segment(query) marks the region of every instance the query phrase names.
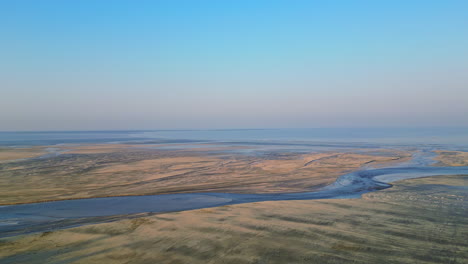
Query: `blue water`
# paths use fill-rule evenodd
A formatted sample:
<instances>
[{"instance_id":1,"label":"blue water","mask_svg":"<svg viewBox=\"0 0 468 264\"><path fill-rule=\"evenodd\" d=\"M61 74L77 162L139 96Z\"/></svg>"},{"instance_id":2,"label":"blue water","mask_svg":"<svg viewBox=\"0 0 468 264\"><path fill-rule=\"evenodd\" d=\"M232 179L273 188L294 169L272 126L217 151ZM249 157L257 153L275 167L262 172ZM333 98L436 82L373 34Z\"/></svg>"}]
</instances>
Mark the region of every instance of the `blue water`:
<instances>
[{"instance_id":1,"label":"blue water","mask_svg":"<svg viewBox=\"0 0 468 264\"><path fill-rule=\"evenodd\" d=\"M468 144L468 128L311 128L309 129L276 129L254 130L204 130L182 131L147 131L135 134L133 135L161 138L205 140L228 141L260 141L273 142L277 141L286 142L298 141L307 142L374 143L405 144Z\"/></svg>"},{"instance_id":2,"label":"blue water","mask_svg":"<svg viewBox=\"0 0 468 264\"><path fill-rule=\"evenodd\" d=\"M77 131L55 132L0 132L0 146L17 146L48 145L78 143L166 143L184 143L217 142L270 144L283 144L326 143L335 144L339 143L354 144L353 146L378 144L397 145L411 145L422 144L427 145L436 144L468 147L468 128L311 128L309 129L244 129L222 130L175 130L131 131Z\"/></svg>"}]
</instances>

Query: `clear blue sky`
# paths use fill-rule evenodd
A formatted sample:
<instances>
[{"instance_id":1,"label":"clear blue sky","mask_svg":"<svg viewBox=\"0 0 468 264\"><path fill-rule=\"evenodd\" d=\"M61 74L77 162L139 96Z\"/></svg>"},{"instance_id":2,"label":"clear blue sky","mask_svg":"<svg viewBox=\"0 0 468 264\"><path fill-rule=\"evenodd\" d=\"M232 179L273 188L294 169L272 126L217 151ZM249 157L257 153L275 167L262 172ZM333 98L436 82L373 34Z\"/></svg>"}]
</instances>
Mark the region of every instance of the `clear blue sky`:
<instances>
[{"instance_id":1,"label":"clear blue sky","mask_svg":"<svg viewBox=\"0 0 468 264\"><path fill-rule=\"evenodd\" d=\"M432 0L344 1L286 1L259 0L215 1L194 0L138 1L94 1L0 0L0 130L149 129L308 127L403 126L468 126L468 1Z\"/></svg>"}]
</instances>

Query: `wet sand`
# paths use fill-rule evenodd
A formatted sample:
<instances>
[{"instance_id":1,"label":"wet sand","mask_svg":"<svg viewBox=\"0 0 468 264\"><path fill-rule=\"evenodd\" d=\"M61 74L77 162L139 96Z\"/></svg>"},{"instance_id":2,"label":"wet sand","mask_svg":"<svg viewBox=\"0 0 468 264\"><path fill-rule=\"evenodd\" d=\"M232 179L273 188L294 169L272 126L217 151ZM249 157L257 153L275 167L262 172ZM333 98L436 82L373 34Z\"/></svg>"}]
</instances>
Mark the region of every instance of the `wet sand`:
<instances>
[{"instance_id":1,"label":"wet sand","mask_svg":"<svg viewBox=\"0 0 468 264\"><path fill-rule=\"evenodd\" d=\"M114 222L81 227L58 231L0 239L0 257L3 263L223 263L464 263L468 258L468 243L466 239L468 232L468 176L442 176L400 181L392 188L367 194L361 199L265 202L227 206L182 212L161 214Z\"/></svg>"},{"instance_id":2,"label":"wet sand","mask_svg":"<svg viewBox=\"0 0 468 264\"><path fill-rule=\"evenodd\" d=\"M159 213L181 211L237 204L268 201L303 200L357 198L364 193L373 192L392 187L391 183L399 180L431 176L468 174L468 167L426 167L403 167L372 169L361 170L340 176L334 183L316 191L299 193L257 194L213 193L188 193L140 196L127 196L70 200L5 206L0 207L0 237L11 236L36 232L52 231L81 225L98 223L108 221L108 217L123 218L140 213Z\"/></svg>"},{"instance_id":3,"label":"wet sand","mask_svg":"<svg viewBox=\"0 0 468 264\"><path fill-rule=\"evenodd\" d=\"M4 163L11 162L16 160L32 158L34 157L38 157L47 153L46 148L47 147L40 147L20 148L4 147L0 147L0 163Z\"/></svg>"},{"instance_id":4,"label":"wet sand","mask_svg":"<svg viewBox=\"0 0 468 264\"><path fill-rule=\"evenodd\" d=\"M380 167L398 163L410 159L410 153L396 150L379 151L379 155L360 150L345 152L314 152L306 153L284 152L271 152L255 155L237 154L238 147L213 151L213 147L208 147L179 150L162 150L151 145L145 146L118 144L96 144L96 145L60 147L61 155L55 157L32 159L0 164L0 205L71 199L116 196L198 192L263 193L276 193L312 191L332 183L340 175L354 171L364 166Z\"/></svg>"},{"instance_id":5,"label":"wet sand","mask_svg":"<svg viewBox=\"0 0 468 264\"><path fill-rule=\"evenodd\" d=\"M315 200L305 201L274 201L232 205L173 213L133 215L125 221L110 215L106 220L112 222L0 239L0 263L464 263L468 258L468 209L468 177L461 175L430 177L396 182L393 188L366 194L360 199ZM188 150L166 150L120 145L67 147L68 153L42 159L31 159L0 164L0 204L9 204L93 197L210 191L239 193L298 192L305 190L316 190L334 181L339 175L369 166L376 167L393 166L409 160L411 153L397 150L359 150L343 152L330 151L305 153L271 153L247 156L234 154L225 149L220 152L211 147ZM466 159L464 152L440 151L436 158L439 162L435 166L464 166Z\"/></svg>"},{"instance_id":6,"label":"wet sand","mask_svg":"<svg viewBox=\"0 0 468 264\"><path fill-rule=\"evenodd\" d=\"M439 150L434 152L438 154L435 160L439 162L435 165L438 166L468 166L468 152L458 151L451 151Z\"/></svg>"}]
</instances>

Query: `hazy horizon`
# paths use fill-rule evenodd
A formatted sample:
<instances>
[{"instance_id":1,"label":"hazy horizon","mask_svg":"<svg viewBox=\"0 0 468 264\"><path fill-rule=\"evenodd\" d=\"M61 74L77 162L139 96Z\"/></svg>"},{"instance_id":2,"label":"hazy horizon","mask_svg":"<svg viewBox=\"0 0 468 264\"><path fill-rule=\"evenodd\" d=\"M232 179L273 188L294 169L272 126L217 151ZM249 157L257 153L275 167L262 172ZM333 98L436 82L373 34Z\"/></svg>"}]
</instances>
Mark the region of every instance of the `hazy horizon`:
<instances>
[{"instance_id":1,"label":"hazy horizon","mask_svg":"<svg viewBox=\"0 0 468 264\"><path fill-rule=\"evenodd\" d=\"M64 130L58 129L42 130L32 129L18 130L12 129L0 130L0 133L16 133L14 132L23 133L37 133L72 132L141 132L168 131L166 132L175 131L221 131L264 130L322 130L331 129L336 130L343 129L354 130L352 129L361 130L369 129L374 130L384 129L395 130L408 130L421 131L424 129L440 129L444 130L459 129L468 129L468 126L347 126L349 127L341 126L325 126L321 127L266 127L262 128L254 127L242 127L220 128L178 128L170 129L172 128L163 129L153 128L141 129L137 128L127 129L70 129Z\"/></svg>"},{"instance_id":2,"label":"hazy horizon","mask_svg":"<svg viewBox=\"0 0 468 264\"><path fill-rule=\"evenodd\" d=\"M468 127L468 1L462 1L245 1L72 1L7 1L0 3L0 131L122 130L272 128L356 127Z\"/></svg>"}]
</instances>

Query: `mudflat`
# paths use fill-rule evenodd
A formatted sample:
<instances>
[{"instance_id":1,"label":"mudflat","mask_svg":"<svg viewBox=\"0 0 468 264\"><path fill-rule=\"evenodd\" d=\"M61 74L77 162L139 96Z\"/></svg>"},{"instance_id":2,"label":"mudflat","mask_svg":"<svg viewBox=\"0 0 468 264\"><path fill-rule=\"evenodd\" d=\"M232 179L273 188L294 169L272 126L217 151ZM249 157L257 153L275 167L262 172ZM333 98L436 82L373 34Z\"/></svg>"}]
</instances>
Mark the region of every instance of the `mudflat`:
<instances>
[{"instance_id":1,"label":"mudflat","mask_svg":"<svg viewBox=\"0 0 468 264\"><path fill-rule=\"evenodd\" d=\"M464 263L468 258L468 175L430 177L398 181L392 188L365 194L359 199L339 199L256 202L179 212L156 214L147 213L124 216L111 216L103 220L112 222L88 225L61 230L14 236L0 239L0 263ZM0 204L9 204L96 197L153 194L196 192L271 193L313 191L333 182L340 175L370 166L381 167L404 164L411 160L412 152L393 149L356 149L344 151L302 152L265 152L253 155L242 153L244 146L233 147L205 145L179 149L162 145L91 144L87 145L57 147L61 155L41 157L37 155L21 160L10 159L0 165ZM437 154L435 166L465 166L467 159L466 152L440 150Z\"/></svg>"},{"instance_id":2,"label":"mudflat","mask_svg":"<svg viewBox=\"0 0 468 264\"><path fill-rule=\"evenodd\" d=\"M45 147L38 147L18 148L0 147L0 163L4 163L13 161L21 159L24 159L36 157L46 154Z\"/></svg>"},{"instance_id":3,"label":"mudflat","mask_svg":"<svg viewBox=\"0 0 468 264\"><path fill-rule=\"evenodd\" d=\"M460 151L453 151L439 150L434 152L438 154L438 156L434 159L438 161L437 166L468 166L468 152Z\"/></svg>"},{"instance_id":4,"label":"mudflat","mask_svg":"<svg viewBox=\"0 0 468 264\"><path fill-rule=\"evenodd\" d=\"M94 144L94 145L57 147L61 153L57 156L14 161L0 164L0 205L83 198L135 195L144 195L191 192L272 193L312 191L334 182L337 177L365 166L379 167L410 160L411 152L395 150L350 150L346 152L329 151L304 153L288 152L268 152L261 155L249 155L236 153L244 146L229 147L225 146L200 145L196 148L164 149L165 145Z\"/></svg>"},{"instance_id":5,"label":"mudflat","mask_svg":"<svg viewBox=\"0 0 468 264\"><path fill-rule=\"evenodd\" d=\"M235 205L181 212L139 217L115 222L85 226L64 230L0 239L0 257L3 263L223 263L465 263L468 258L468 209L468 176L441 176L399 181L392 188L366 194L360 199L265 202Z\"/></svg>"}]
</instances>

